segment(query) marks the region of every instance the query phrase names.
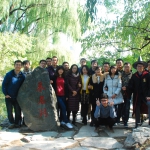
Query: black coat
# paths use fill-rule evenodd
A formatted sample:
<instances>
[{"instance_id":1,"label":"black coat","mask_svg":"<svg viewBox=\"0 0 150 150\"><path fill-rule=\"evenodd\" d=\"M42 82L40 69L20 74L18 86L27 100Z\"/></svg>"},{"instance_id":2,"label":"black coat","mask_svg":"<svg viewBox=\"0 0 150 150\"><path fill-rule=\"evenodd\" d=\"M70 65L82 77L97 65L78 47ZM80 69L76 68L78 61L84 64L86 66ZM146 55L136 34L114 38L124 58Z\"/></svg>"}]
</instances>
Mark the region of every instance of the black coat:
<instances>
[{"instance_id":1,"label":"black coat","mask_svg":"<svg viewBox=\"0 0 150 150\"><path fill-rule=\"evenodd\" d=\"M89 83L91 83L89 84L93 86L93 90L90 90L90 103L96 103L96 98L100 98L101 94L103 93L103 89L104 81L99 83L100 84L96 83L93 83L92 78L91 76Z\"/></svg>"},{"instance_id":2,"label":"black coat","mask_svg":"<svg viewBox=\"0 0 150 150\"><path fill-rule=\"evenodd\" d=\"M135 112L136 106L139 105L141 106L141 114L144 113L148 114L147 113L148 108L146 104L147 102L146 97L150 97L150 74L148 72L144 71L141 76L140 74L139 76L138 72L134 73L131 78L129 82L129 87L133 94L133 115Z\"/></svg>"}]
</instances>

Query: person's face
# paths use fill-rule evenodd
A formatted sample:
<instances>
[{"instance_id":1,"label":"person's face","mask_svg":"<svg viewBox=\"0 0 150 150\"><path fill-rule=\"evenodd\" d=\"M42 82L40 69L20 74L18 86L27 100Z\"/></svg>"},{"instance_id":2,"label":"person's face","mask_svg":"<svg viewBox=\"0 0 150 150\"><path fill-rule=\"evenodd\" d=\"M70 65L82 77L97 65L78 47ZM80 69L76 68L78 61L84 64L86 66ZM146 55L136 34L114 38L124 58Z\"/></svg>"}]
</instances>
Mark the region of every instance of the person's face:
<instances>
[{"instance_id":1,"label":"person's face","mask_svg":"<svg viewBox=\"0 0 150 150\"><path fill-rule=\"evenodd\" d=\"M101 99L101 102L104 107L107 107L108 105L108 99Z\"/></svg>"},{"instance_id":2,"label":"person's face","mask_svg":"<svg viewBox=\"0 0 150 150\"><path fill-rule=\"evenodd\" d=\"M46 68L46 62L44 61L43 60L40 64L41 69L42 68Z\"/></svg>"},{"instance_id":3,"label":"person's face","mask_svg":"<svg viewBox=\"0 0 150 150\"><path fill-rule=\"evenodd\" d=\"M20 71L22 67L22 64L19 62L17 62L14 64L14 68L16 71Z\"/></svg>"},{"instance_id":4,"label":"person's face","mask_svg":"<svg viewBox=\"0 0 150 150\"><path fill-rule=\"evenodd\" d=\"M115 74L117 69L116 68L112 68L111 71L112 74Z\"/></svg>"},{"instance_id":5,"label":"person's face","mask_svg":"<svg viewBox=\"0 0 150 150\"><path fill-rule=\"evenodd\" d=\"M57 58L52 58L52 66L56 66L58 61Z\"/></svg>"},{"instance_id":6,"label":"person's face","mask_svg":"<svg viewBox=\"0 0 150 150\"><path fill-rule=\"evenodd\" d=\"M72 73L76 73L77 71L77 66L73 66L72 69Z\"/></svg>"},{"instance_id":7,"label":"person's face","mask_svg":"<svg viewBox=\"0 0 150 150\"><path fill-rule=\"evenodd\" d=\"M84 66L82 70L83 74L87 74L88 72L86 68Z\"/></svg>"},{"instance_id":8,"label":"person's face","mask_svg":"<svg viewBox=\"0 0 150 150\"><path fill-rule=\"evenodd\" d=\"M30 65L31 64L27 63L23 65L24 69L25 70L29 70L30 66Z\"/></svg>"},{"instance_id":9,"label":"person's face","mask_svg":"<svg viewBox=\"0 0 150 150\"><path fill-rule=\"evenodd\" d=\"M150 72L150 63L148 63L148 68L147 68Z\"/></svg>"},{"instance_id":10,"label":"person's face","mask_svg":"<svg viewBox=\"0 0 150 150\"><path fill-rule=\"evenodd\" d=\"M110 66L108 64L104 64L103 66L104 72L109 72Z\"/></svg>"},{"instance_id":11,"label":"person's face","mask_svg":"<svg viewBox=\"0 0 150 150\"><path fill-rule=\"evenodd\" d=\"M80 62L81 66L86 65L86 60L81 60Z\"/></svg>"},{"instance_id":12,"label":"person's face","mask_svg":"<svg viewBox=\"0 0 150 150\"><path fill-rule=\"evenodd\" d=\"M66 62L63 66L65 70L69 70L69 64L67 63Z\"/></svg>"},{"instance_id":13,"label":"person's face","mask_svg":"<svg viewBox=\"0 0 150 150\"><path fill-rule=\"evenodd\" d=\"M47 66L51 66L52 64L52 60L51 59L47 59L46 62L47 62Z\"/></svg>"},{"instance_id":14,"label":"person's face","mask_svg":"<svg viewBox=\"0 0 150 150\"><path fill-rule=\"evenodd\" d=\"M137 71L139 72L143 72L144 70L144 66L142 64L138 64L137 67Z\"/></svg>"},{"instance_id":15,"label":"person's face","mask_svg":"<svg viewBox=\"0 0 150 150\"><path fill-rule=\"evenodd\" d=\"M97 62L93 62L91 65L94 70L97 66L98 65Z\"/></svg>"},{"instance_id":16,"label":"person's face","mask_svg":"<svg viewBox=\"0 0 150 150\"><path fill-rule=\"evenodd\" d=\"M58 72L59 75L62 75L63 73L63 69L59 69Z\"/></svg>"},{"instance_id":17,"label":"person's face","mask_svg":"<svg viewBox=\"0 0 150 150\"><path fill-rule=\"evenodd\" d=\"M123 67L123 62L121 61L117 61L116 65L118 69L119 69Z\"/></svg>"},{"instance_id":18,"label":"person's face","mask_svg":"<svg viewBox=\"0 0 150 150\"><path fill-rule=\"evenodd\" d=\"M95 70L96 75L100 75L101 73L101 68L97 68L99 69Z\"/></svg>"},{"instance_id":19,"label":"person's face","mask_svg":"<svg viewBox=\"0 0 150 150\"><path fill-rule=\"evenodd\" d=\"M124 65L124 70L127 74L128 73L131 71L131 67L130 64L126 64L128 65Z\"/></svg>"}]
</instances>

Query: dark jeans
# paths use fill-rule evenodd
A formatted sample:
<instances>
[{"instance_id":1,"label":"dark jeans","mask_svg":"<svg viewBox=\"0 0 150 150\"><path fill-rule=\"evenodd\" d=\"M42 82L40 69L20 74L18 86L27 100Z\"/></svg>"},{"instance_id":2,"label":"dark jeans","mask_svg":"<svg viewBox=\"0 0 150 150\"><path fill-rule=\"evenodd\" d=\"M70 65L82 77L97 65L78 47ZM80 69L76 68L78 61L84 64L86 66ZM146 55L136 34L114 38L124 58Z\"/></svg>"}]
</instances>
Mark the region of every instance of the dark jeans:
<instances>
[{"instance_id":1,"label":"dark jeans","mask_svg":"<svg viewBox=\"0 0 150 150\"><path fill-rule=\"evenodd\" d=\"M122 115L124 123L127 123L129 119L130 109L130 99L125 99L124 97L124 104L122 112Z\"/></svg>"},{"instance_id":2,"label":"dark jeans","mask_svg":"<svg viewBox=\"0 0 150 150\"><path fill-rule=\"evenodd\" d=\"M87 120L88 108L89 104L83 104L82 102L81 106L81 110L83 119L83 122L87 122Z\"/></svg>"},{"instance_id":3,"label":"dark jeans","mask_svg":"<svg viewBox=\"0 0 150 150\"><path fill-rule=\"evenodd\" d=\"M95 127L99 127L99 125L105 125L111 127L116 123L116 118L112 118L110 117L106 118L102 118L98 117L100 118L94 118L94 121L93 119L95 126Z\"/></svg>"},{"instance_id":4,"label":"dark jeans","mask_svg":"<svg viewBox=\"0 0 150 150\"><path fill-rule=\"evenodd\" d=\"M5 100L7 111L8 118L10 123L13 124L20 125L21 123L22 118L21 115L21 109L17 101L17 99L9 98L5 98ZM15 114L15 118L14 120L13 113L13 107L14 109Z\"/></svg>"},{"instance_id":5,"label":"dark jeans","mask_svg":"<svg viewBox=\"0 0 150 150\"><path fill-rule=\"evenodd\" d=\"M122 103L117 105L116 104L117 110L117 123L120 123L120 119L122 116L123 109L124 103Z\"/></svg>"},{"instance_id":6,"label":"dark jeans","mask_svg":"<svg viewBox=\"0 0 150 150\"><path fill-rule=\"evenodd\" d=\"M94 118L94 114L96 109L96 100L95 103L93 101L92 106L91 116L91 120L92 122Z\"/></svg>"},{"instance_id":7,"label":"dark jeans","mask_svg":"<svg viewBox=\"0 0 150 150\"><path fill-rule=\"evenodd\" d=\"M68 123L67 115L66 114L66 110L65 97L63 96L57 96L58 106L59 104L60 110L60 122L63 121L66 123Z\"/></svg>"}]
</instances>

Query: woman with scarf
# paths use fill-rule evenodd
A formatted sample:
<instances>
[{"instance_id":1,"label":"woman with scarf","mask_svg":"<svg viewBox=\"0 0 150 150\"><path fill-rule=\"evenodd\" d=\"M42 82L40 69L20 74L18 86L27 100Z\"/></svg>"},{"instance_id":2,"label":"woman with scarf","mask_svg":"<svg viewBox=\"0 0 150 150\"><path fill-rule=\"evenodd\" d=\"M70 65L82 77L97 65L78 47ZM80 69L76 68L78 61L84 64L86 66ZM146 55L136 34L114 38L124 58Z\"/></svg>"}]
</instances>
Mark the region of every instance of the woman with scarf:
<instances>
[{"instance_id":1,"label":"woman with scarf","mask_svg":"<svg viewBox=\"0 0 150 150\"><path fill-rule=\"evenodd\" d=\"M89 69L87 65L85 65L81 67L81 78L82 82L81 93L80 91L81 95L81 113L83 118L82 123L85 125L87 125L87 118L89 103L89 91L90 93L89 89L91 89L91 86L89 84L90 78L89 73Z\"/></svg>"},{"instance_id":2,"label":"woman with scarf","mask_svg":"<svg viewBox=\"0 0 150 150\"><path fill-rule=\"evenodd\" d=\"M68 93L67 108L67 116L70 121L70 114L72 111L73 119L72 124L74 124L75 126L76 115L79 109L80 92L81 86L81 80L80 76L78 72L78 66L75 64L73 64L70 69L67 79L68 87Z\"/></svg>"}]
</instances>

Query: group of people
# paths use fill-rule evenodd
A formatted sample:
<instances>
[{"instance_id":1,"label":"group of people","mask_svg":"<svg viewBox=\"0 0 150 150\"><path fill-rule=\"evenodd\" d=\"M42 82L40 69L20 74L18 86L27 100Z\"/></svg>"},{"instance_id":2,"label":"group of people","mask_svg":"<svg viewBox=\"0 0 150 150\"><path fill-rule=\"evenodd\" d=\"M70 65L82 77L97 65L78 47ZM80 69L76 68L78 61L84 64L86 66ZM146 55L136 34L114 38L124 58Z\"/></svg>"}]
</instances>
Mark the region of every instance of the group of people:
<instances>
[{"instance_id":1,"label":"group of people","mask_svg":"<svg viewBox=\"0 0 150 150\"><path fill-rule=\"evenodd\" d=\"M142 124L141 114L148 114L150 119L150 60L146 63L140 59L133 64L133 66L137 71L133 74L131 69L132 65L131 64L127 62L124 63L122 59L117 59L115 65L110 66L110 62L104 62L102 66L99 66L97 60L92 60L90 69L86 64L86 59L81 57L80 62L80 68L75 63L69 67L69 62L63 62L62 65L58 65L58 59L55 55L51 58L47 58L46 60L40 60L39 66L47 70L50 78L50 83L54 89L57 98L58 106L58 113L60 124L69 128L73 128L73 125L76 125L76 116L79 109L81 103L81 109L80 111L83 125L87 125L87 120L91 118L90 126L95 126L97 130L99 125L103 125L107 126L112 130L113 124L118 124L122 121L125 127L128 127L128 123L130 110L131 97L133 94L133 115L135 115L135 126L136 128ZM21 110L17 101L17 94L21 85L25 79L26 76L32 72L30 69L30 63L28 60L24 61L17 60L14 64L14 69L7 73L3 81L2 86L2 90L5 96L5 99L8 117L10 124L9 128L19 127L21 124ZM15 119L12 112L14 106L15 113ZM70 116L72 112L72 123ZM23 64L23 72L21 70Z\"/></svg>"}]
</instances>

